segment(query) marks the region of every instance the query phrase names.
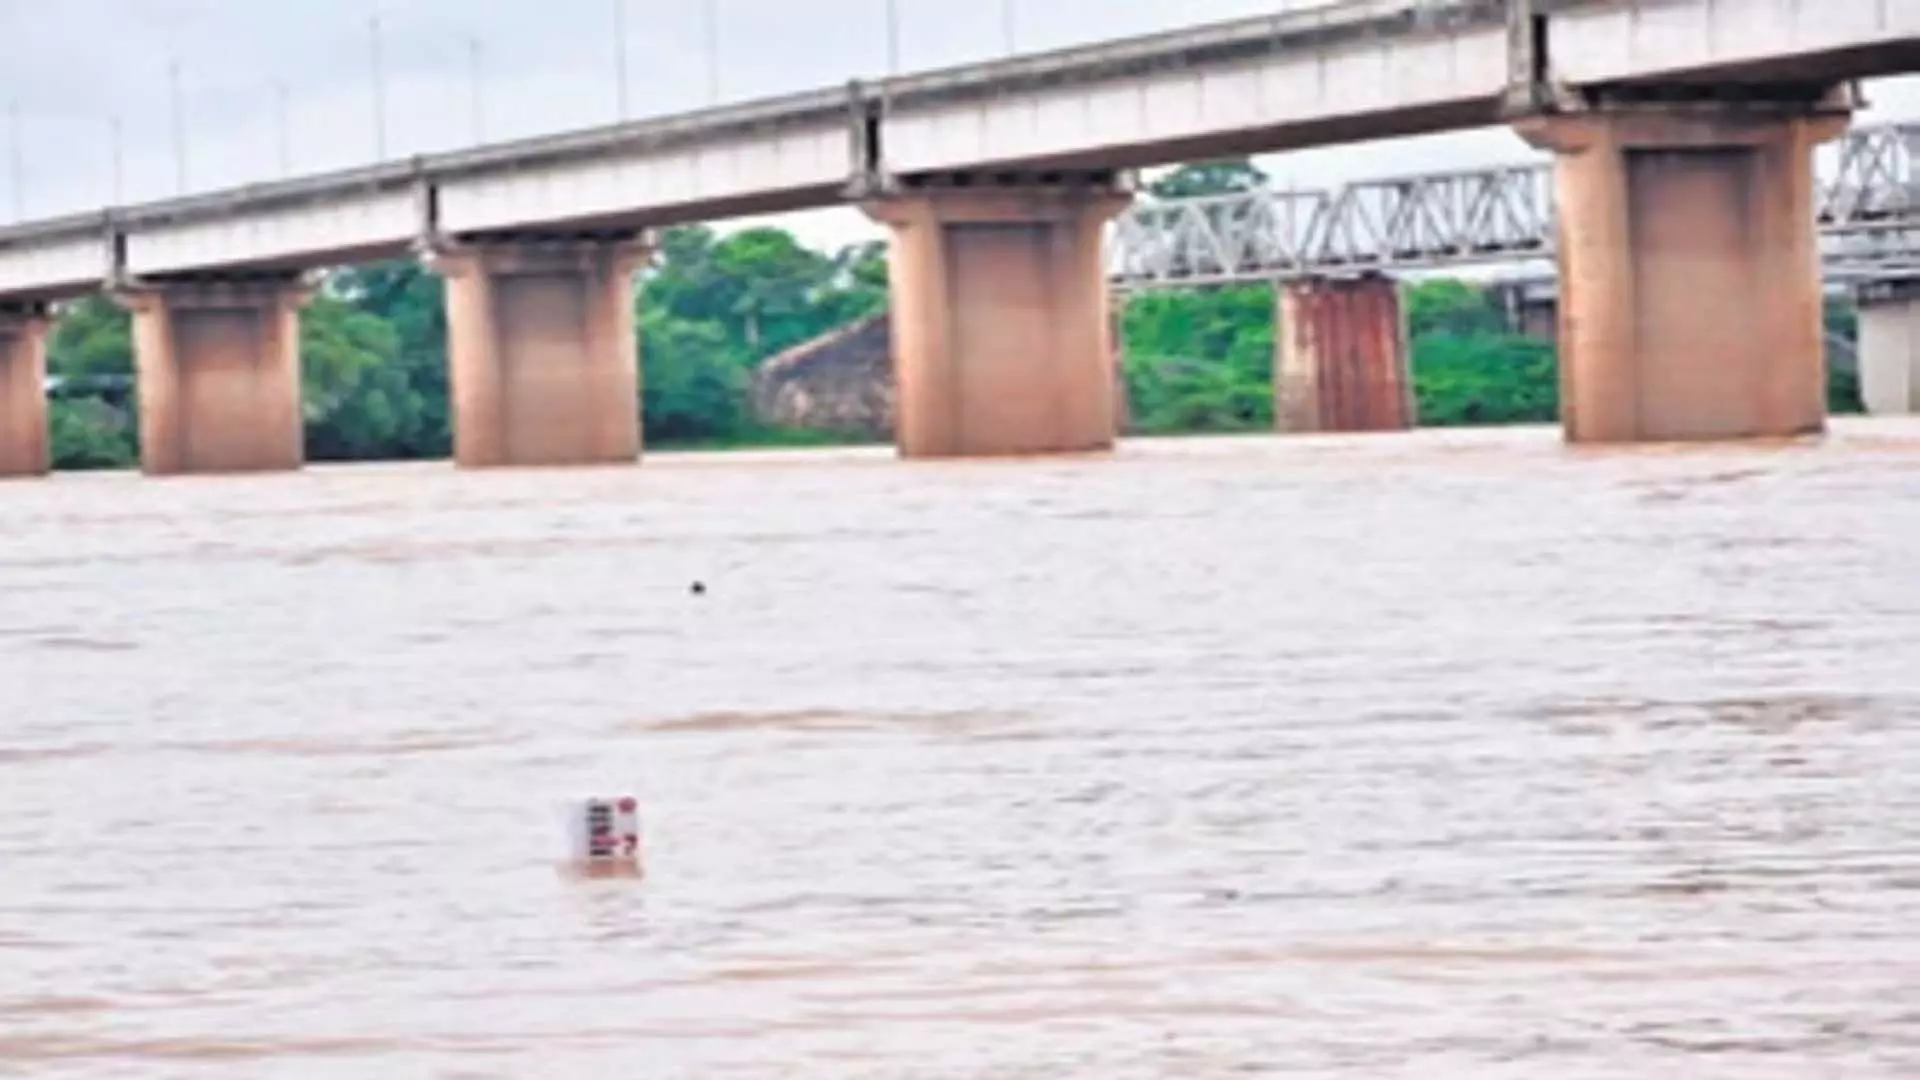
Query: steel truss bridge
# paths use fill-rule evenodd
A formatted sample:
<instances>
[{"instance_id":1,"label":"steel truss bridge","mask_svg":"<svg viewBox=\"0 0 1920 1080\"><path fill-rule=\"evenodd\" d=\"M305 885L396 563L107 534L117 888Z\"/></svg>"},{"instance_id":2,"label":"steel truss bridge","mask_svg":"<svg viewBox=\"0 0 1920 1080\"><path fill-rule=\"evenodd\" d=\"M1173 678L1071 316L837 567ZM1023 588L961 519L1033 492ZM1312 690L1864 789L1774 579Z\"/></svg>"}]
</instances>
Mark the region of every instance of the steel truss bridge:
<instances>
[{"instance_id":1,"label":"steel truss bridge","mask_svg":"<svg viewBox=\"0 0 1920 1080\"><path fill-rule=\"evenodd\" d=\"M1112 284L1126 290L1209 285L1376 272L1421 272L1480 265L1521 264L1553 259L1555 228L1550 163L1527 164L1356 181L1328 191L1272 189L1158 202L1141 200L1117 221L1107 247ZM1817 214L1827 278L1852 281L1920 276L1920 123L1856 128L1820 154Z\"/></svg>"}]
</instances>

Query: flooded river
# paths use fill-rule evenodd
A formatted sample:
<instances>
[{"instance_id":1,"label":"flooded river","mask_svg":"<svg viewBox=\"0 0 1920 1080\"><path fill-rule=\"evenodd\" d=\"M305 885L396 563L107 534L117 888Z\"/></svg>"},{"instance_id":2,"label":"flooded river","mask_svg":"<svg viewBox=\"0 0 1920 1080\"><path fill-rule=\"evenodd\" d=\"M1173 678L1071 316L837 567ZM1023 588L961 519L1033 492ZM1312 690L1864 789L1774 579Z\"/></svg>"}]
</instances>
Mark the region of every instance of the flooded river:
<instances>
[{"instance_id":1,"label":"flooded river","mask_svg":"<svg viewBox=\"0 0 1920 1080\"><path fill-rule=\"evenodd\" d=\"M1398 437L1144 442L1106 460L907 465L880 451L653 458L640 469L460 474L442 466L316 468L297 476L156 481L96 476L0 485L0 1076L43 1078L1212 1078L1910 1078L1920 1074L1920 424L1854 422L1819 446L1568 452L1549 429ZM566 799L627 791L644 803L648 879L582 882L558 874Z\"/></svg>"}]
</instances>

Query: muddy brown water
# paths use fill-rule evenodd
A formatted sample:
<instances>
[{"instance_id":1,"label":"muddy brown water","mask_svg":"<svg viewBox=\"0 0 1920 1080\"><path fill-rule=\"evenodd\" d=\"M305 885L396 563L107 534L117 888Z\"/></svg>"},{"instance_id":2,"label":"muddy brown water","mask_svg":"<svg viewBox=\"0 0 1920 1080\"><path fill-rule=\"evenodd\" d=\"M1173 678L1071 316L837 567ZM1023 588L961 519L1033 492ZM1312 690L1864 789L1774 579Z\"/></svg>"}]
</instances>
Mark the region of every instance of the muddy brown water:
<instances>
[{"instance_id":1,"label":"muddy brown water","mask_svg":"<svg viewBox=\"0 0 1920 1080\"><path fill-rule=\"evenodd\" d=\"M0 1077L796 1077L1909 1078L1920 1074L1920 423L1852 421L1820 444L1569 452L1551 431L1129 443L1115 459L907 465L881 450L652 458L639 469L459 474L439 465L315 469L296 476L155 481L94 476L0 485ZM630 790L644 800L648 878L583 882L558 874L565 799Z\"/></svg>"}]
</instances>

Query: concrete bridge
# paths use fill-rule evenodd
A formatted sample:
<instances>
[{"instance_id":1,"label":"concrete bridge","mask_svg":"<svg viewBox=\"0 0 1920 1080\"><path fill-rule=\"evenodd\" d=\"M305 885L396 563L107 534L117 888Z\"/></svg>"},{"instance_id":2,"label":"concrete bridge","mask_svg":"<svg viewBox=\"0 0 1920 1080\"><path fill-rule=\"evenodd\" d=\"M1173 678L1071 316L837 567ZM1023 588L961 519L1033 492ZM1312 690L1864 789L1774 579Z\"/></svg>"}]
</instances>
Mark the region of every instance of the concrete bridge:
<instances>
[{"instance_id":1,"label":"concrete bridge","mask_svg":"<svg viewBox=\"0 0 1920 1080\"><path fill-rule=\"evenodd\" d=\"M639 373L628 283L654 226L854 201L891 228L901 453L922 456L1085 451L1112 445L1115 394L1101 234L1129 201L1128 168L1510 122L1557 158L1561 271L1576 332L1563 341L1567 437L1581 441L1747 436L1815 431L1823 425L1811 153L1847 127L1854 80L1920 69L1920 5L1910 0L1350 0L1311 11L1249 19L335 173L16 226L0 235L0 474L47 468L41 384L46 303L104 288L134 312L143 468L152 473L294 468L301 462L296 329L308 271L354 260L416 252L447 276L456 461L469 466L633 461L641 446L633 395Z\"/></svg>"}]
</instances>

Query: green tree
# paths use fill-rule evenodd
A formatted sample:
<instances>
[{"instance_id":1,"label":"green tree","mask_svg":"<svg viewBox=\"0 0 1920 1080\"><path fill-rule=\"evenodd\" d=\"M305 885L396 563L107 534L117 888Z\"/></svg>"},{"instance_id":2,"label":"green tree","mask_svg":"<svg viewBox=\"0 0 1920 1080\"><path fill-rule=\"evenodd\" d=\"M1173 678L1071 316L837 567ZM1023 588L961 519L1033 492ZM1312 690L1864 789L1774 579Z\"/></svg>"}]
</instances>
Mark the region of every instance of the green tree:
<instances>
[{"instance_id":1,"label":"green tree","mask_svg":"<svg viewBox=\"0 0 1920 1080\"><path fill-rule=\"evenodd\" d=\"M1269 184L1269 177L1249 160L1243 158L1182 165L1149 183L1146 190L1156 199L1169 200L1254 191Z\"/></svg>"},{"instance_id":2,"label":"green tree","mask_svg":"<svg viewBox=\"0 0 1920 1080\"><path fill-rule=\"evenodd\" d=\"M419 405L407 384L399 360L398 336L393 324L334 295L321 295L308 304L301 319L302 396L307 457L318 460L400 456Z\"/></svg>"},{"instance_id":3,"label":"green tree","mask_svg":"<svg viewBox=\"0 0 1920 1080\"><path fill-rule=\"evenodd\" d=\"M737 322L741 342L759 356L777 352L829 330L833 321L820 310L822 297L830 291L836 268L831 259L800 245L790 233L774 228L756 228L733 234L715 246L714 259L725 292L732 294L731 315Z\"/></svg>"},{"instance_id":4,"label":"green tree","mask_svg":"<svg viewBox=\"0 0 1920 1080\"><path fill-rule=\"evenodd\" d=\"M48 337L47 360L49 374L67 378L83 378L91 376L127 376L133 372L133 353L130 314L105 297L94 294L65 306L59 313Z\"/></svg>"},{"instance_id":5,"label":"green tree","mask_svg":"<svg viewBox=\"0 0 1920 1080\"><path fill-rule=\"evenodd\" d=\"M729 316L735 298L725 286L715 259L716 233L707 226L680 226L665 230L660 236L654 266L645 274L640 294L642 307L659 309L676 319L721 324Z\"/></svg>"},{"instance_id":6,"label":"green tree","mask_svg":"<svg viewBox=\"0 0 1920 1080\"><path fill-rule=\"evenodd\" d=\"M366 322L331 316L316 343L330 351L338 347L355 354L376 353L383 359L334 389L340 397L318 422L309 421L308 454L317 459L345 459L371 456L406 459L442 458L451 452L451 433L444 291L442 279L411 259L381 262L338 271L327 283L325 296L384 326L386 332L376 336Z\"/></svg>"},{"instance_id":7,"label":"green tree","mask_svg":"<svg viewBox=\"0 0 1920 1080\"><path fill-rule=\"evenodd\" d=\"M1237 286L1205 291L1151 293L1131 298L1123 315L1123 373L1135 429L1148 433L1256 430L1272 424L1273 293L1267 286Z\"/></svg>"},{"instance_id":8,"label":"green tree","mask_svg":"<svg viewBox=\"0 0 1920 1080\"><path fill-rule=\"evenodd\" d=\"M768 357L884 309L887 294L884 245L858 244L829 256L803 247L789 232L771 228L748 229L723 238L705 227L678 227L662 234L656 263L638 291L643 416L648 437L652 442L727 441L766 437L771 433L754 431L747 400L753 368Z\"/></svg>"},{"instance_id":9,"label":"green tree","mask_svg":"<svg viewBox=\"0 0 1920 1080\"><path fill-rule=\"evenodd\" d=\"M1420 423L1430 426L1474 425L1551 422L1558 417L1557 365L1552 345L1512 333L1491 293L1478 285L1451 279L1435 279L1405 286L1402 292L1410 339L1412 375Z\"/></svg>"},{"instance_id":10,"label":"green tree","mask_svg":"<svg viewBox=\"0 0 1920 1080\"><path fill-rule=\"evenodd\" d=\"M889 292L888 250L885 241L871 241L842 248L835 258L837 284L850 296L857 307L866 309L865 314L869 314L885 306Z\"/></svg>"},{"instance_id":11,"label":"green tree","mask_svg":"<svg viewBox=\"0 0 1920 1080\"><path fill-rule=\"evenodd\" d=\"M130 394L116 395L83 390L61 394L49 403L49 441L53 467L64 470L125 468L137 462L137 418ZM93 295L61 307L49 334L47 346L48 375L60 380L127 379L133 374L133 354L130 315L104 296Z\"/></svg>"},{"instance_id":12,"label":"green tree","mask_svg":"<svg viewBox=\"0 0 1920 1080\"><path fill-rule=\"evenodd\" d=\"M56 399L49 402L49 439L53 468L64 470L118 469L132 467L137 461L137 440L132 414L116 408L97 398L86 397L74 399Z\"/></svg>"},{"instance_id":13,"label":"green tree","mask_svg":"<svg viewBox=\"0 0 1920 1080\"><path fill-rule=\"evenodd\" d=\"M1161 356L1128 357L1124 375L1135 430L1149 434L1256 431L1270 427L1274 419L1270 380L1255 381L1240 377L1224 366L1201 359Z\"/></svg>"},{"instance_id":14,"label":"green tree","mask_svg":"<svg viewBox=\"0 0 1920 1080\"><path fill-rule=\"evenodd\" d=\"M1508 330L1504 316L1488 291L1469 283L1451 279L1436 279L1403 286L1402 295L1410 336L1418 338L1439 335L1462 337L1505 334Z\"/></svg>"},{"instance_id":15,"label":"green tree","mask_svg":"<svg viewBox=\"0 0 1920 1080\"><path fill-rule=\"evenodd\" d=\"M1463 337L1429 333L1412 340L1412 372L1420 423L1429 426L1480 425L1553 422L1558 416L1557 369L1552 346L1512 334L1488 334Z\"/></svg>"},{"instance_id":16,"label":"green tree","mask_svg":"<svg viewBox=\"0 0 1920 1080\"><path fill-rule=\"evenodd\" d=\"M644 356L641 399L647 437L654 441L681 442L737 439L748 425L746 401L750 375L718 322L680 320L659 309L642 310L638 329Z\"/></svg>"}]
</instances>

